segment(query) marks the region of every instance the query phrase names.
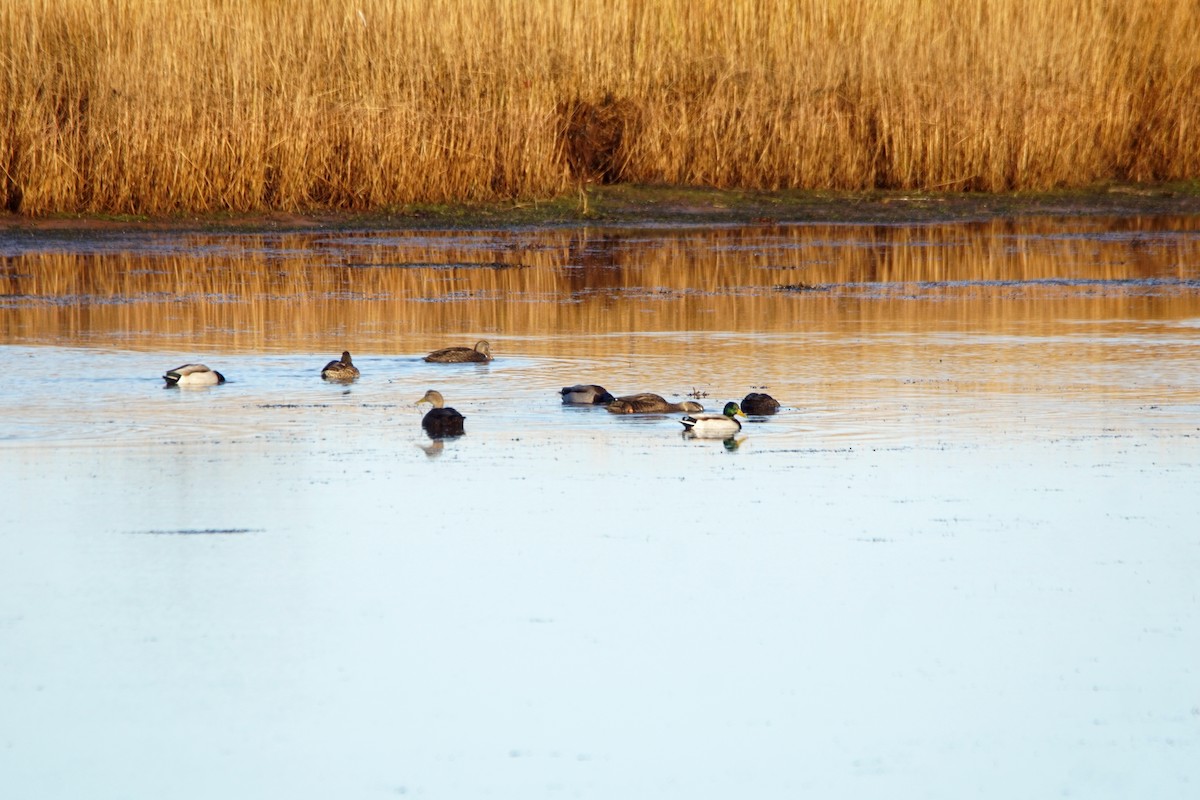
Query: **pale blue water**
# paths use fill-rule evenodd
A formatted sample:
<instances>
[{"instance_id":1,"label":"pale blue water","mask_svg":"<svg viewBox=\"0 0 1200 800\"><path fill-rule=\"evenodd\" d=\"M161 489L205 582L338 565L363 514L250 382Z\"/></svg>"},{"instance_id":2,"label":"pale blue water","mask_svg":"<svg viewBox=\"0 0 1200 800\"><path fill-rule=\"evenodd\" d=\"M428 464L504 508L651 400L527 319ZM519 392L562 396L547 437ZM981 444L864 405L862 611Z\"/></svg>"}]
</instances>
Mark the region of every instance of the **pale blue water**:
<instances>
[{"instance_id":1,"label":"pale blue water","mask_svg":"<svg viewBox=\"0 0 1200 800\"><path fill-rule=\"evenodd\" d=\"M602 379L618 392L686 385L699 372L719 403L749 387L719 379L792 352L789 335L736 330L687 334L641 361L637 338L615 337L606 359L536 356L536 337L492 337L499 359L489 367L434 367L408 351L356 353L364 378L347 388L314 377L331 354L213 348L204 358L231 382L208 390L163 390L157 376L192 353L14 343L0 345L0 697L0 795L6 798L543 797L616 798L1192 798L1200 785L1200 326L1191 322L1076 334L864 331L851 344L857 360L837 358L846 338L819 334L806 340L823 373L773 367L772 389L786 404L780 416L746 423L739 445L683 439L675 415L628 418L558 404L559 386ZM433 385L467 416L467 435L432 453L412 403ZM685 360L694 351L723 353L700 370ZM1135 349L1146 358L1097 356Z\"/></svg>"}]
</instances>

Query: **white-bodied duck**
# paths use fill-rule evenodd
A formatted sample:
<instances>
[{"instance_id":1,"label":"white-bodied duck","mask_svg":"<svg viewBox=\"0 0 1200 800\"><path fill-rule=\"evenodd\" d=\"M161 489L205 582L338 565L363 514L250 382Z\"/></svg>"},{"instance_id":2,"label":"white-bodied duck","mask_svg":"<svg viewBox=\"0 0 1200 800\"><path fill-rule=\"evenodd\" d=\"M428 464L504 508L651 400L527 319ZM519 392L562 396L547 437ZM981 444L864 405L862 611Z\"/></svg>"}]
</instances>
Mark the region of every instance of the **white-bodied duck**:
<instances>
[{"instance_id":1,"label":"white-bodied duck","mask_svg":"<svg viewBox=\"0 0 1200 800\"><path fill-rule=\"evenodd\" d=\"M685 429L685 433L704 438L726 438L739 432L742 426L737 416L746 417L737 403L732 401L726 404L722 414L698 414L685 416L680 420Z\"/></svg>"},{"instance_id":2,"label":"white-bodied duck","mask_svg":"<svg viewBox=\"0 0 1200 800\"><path fill-rule=\"evenodd\" d=\"M166 372L163 377L167 387L182 386L212 386L224 383L226 379L220 372L213 370L202 364L185 364Z\"/></svg>"}]
</instances>

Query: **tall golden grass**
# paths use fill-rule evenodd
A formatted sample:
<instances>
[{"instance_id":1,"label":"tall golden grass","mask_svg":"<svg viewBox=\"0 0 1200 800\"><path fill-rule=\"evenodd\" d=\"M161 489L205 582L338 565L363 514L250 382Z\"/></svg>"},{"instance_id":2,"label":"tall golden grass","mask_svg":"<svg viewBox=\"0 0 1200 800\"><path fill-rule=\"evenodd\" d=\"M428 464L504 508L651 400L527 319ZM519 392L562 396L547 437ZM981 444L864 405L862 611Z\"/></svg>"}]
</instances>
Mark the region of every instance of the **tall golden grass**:
<instances>
[{"instance_id":1,"label":"tall golden grass","mask_svg":"<svg viewBox=\"0 0 1200 800\"><path fill-rule=\"evenodd\" d=\"M1200 11L1195 0L829 0L658 0L8 0L0 5L0 198L11 210L155 213L224 210L370 209L410 203L542 198L561 194L585 179L745 188L1035 190L1113 180L1170 180L1200 176Z\"/></svg>"}]
</instances>

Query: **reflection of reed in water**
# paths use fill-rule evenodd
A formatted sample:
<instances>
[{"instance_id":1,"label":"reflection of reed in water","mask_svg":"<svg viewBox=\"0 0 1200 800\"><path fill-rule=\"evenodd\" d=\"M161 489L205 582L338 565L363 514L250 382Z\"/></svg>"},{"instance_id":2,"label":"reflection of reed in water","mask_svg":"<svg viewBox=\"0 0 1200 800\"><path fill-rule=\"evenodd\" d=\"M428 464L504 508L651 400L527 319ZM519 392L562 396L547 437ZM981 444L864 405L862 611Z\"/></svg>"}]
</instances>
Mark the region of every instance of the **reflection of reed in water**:
<instances>
[{"instance_id":1,"label":"reflection of reed in water","mask_svg":"<svg viewBox=\"0 0 1200 800\"><path fill-rule=\"evenodd\" d=\"M739 331L768 333L978 327L1005 330L1054 327L1065 320L1184 319L1200 315L1196 287L1200 240L1190 235L1192 220L1124 220L1110 221L1024 220L914 227L812 225L661 232L555 231L438 235L426 233L348 234L332 239L298 234L268 238L199 236L148 240L124 252L29 252L0 261L0 334L4 341L52 341L65 344L120 340L127 346L158 347L178 341L237 349L337 349L349 333L360 349L399 353L427 352L450 335L533 336L532 349L549 355L565 352L555 342L565 335L586 337L637 332Z\"/></svg>"}]
</instances>

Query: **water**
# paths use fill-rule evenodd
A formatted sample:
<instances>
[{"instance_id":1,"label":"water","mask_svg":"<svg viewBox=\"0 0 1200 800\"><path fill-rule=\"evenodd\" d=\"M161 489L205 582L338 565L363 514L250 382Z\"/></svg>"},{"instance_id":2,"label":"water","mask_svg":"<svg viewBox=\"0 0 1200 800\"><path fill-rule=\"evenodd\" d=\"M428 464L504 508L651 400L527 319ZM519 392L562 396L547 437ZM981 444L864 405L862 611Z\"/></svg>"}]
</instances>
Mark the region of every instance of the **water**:
<instances>
[{"instance_id":1,"label":"water","mask_svg":"<svg viewBox=\"0 0 1200 800\"><path fill-rule=\"evenodd\" d=\"M1200 432L1200 240L1193 219L1070 220L922 227L787 226L754 228L53 237L6 234L0 241L0 488L0 772L7 797L218 797L1193 797L1200 774L1198 443ZM733 442L685 440L675 414L626 417L559 404L557 388L579 382L700 400L711 409L763 387L785 404L779 416L749 420ZM467 416L465 437L435 443L421 432L415 400L434 387ZM425 351L488 338L497 360L485 366L424 364ZM162 389L164 370L199 359L230 378L212 389ZM351 386L323 383L316 374L347 347L364 375Z\"/></svg>"}]
</instances>

